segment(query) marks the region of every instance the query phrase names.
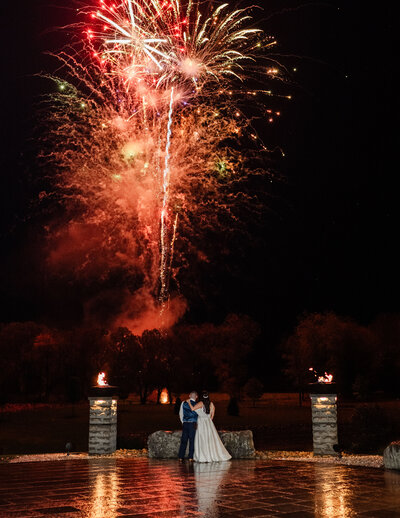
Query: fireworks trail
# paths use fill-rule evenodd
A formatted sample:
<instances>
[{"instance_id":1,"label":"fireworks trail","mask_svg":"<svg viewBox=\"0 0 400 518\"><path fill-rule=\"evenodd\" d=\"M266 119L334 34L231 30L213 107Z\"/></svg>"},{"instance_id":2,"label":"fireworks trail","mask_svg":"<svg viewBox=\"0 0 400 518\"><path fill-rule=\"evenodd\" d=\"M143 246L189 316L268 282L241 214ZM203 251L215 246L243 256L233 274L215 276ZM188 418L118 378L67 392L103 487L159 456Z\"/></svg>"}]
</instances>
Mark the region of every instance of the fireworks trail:
<instances>
[{"instance_id":1,"label":"fireworks trail","mask_svg":"<svg viewBox=\"0 0 400 518\"><path fill-rule=\"evenodd\" d=\"M169 283L173 271L174 253L178 251L180 267L186 267L184 247L193 248L192 239L205 228L219 228L238 221L237 208L239 204L257 213L261 203L257 196L241 189L249 175L266 175L266 171L251 164L251 156L267 151L251 125L251 116L245 114L249 104L260 107L262 116L271 118L271 110L267 110L261 99L263 94L272 95L266 87L271 79L281 78L277 64L265 54L276 42L252 25L251 9L230 10L227 3L214 8L214 4L195 0L181 3L177 0L120 0L114 3L101 0L98 10L89 5L79 10L85 21L71 28L85 36L54 55L59 61L64 80L50 76L59 90L43 100L42 105L48 136L43 136L41 157L54 174L55 194L65 205L68 222L53 224L52 233L55 244L50 259L61 269L69 257L79 275L89 275L90 264L97 263L95 274L107 279L116 268L128 271L131 278L139 279L130 291L144 290L164 306L169 300ZM252 78L252 90L245 84L248 76ZM64 242L73 253L64 254Z\"/></svg>"},{"instance_id":2,"label":"fireworks trail","mask_svg":"<svg viewBox=\"0 0 400 518\"><path fill-rule=\"evenodd\" d=\"M163 175L163 197L161 215L161 233L160 237L161 241L161 254L160 277L160 300L163 304L167 298L168 291L167 280L168 259L167 248L167 233L166 220L168 216L167 212L169 185L169 178L170 172L169 167L172 119L173 111L173 94L174 90L172 87L171 92L170 103L168 116L167 139L165 153L165 163ZM171 261L172 259L172 240L171 242ZM175 235L176 224L174 226L174 233Z\"/></svg>"}]
</instances>

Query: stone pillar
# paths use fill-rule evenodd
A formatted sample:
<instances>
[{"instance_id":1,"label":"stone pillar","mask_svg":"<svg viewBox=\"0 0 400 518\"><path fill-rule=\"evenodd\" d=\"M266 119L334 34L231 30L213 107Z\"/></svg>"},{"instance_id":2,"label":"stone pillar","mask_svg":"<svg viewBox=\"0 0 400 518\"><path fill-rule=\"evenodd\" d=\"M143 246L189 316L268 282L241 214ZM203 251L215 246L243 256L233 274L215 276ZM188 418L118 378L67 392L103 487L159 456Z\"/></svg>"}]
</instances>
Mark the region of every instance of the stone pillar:
<instances>
[{"instance_id":1,"label":"stone pillar","mask_svg":"<svg viewBox=\"0 0 400 518\"><path fill-rule=\"evenodd\" d=\"M117 429L117 405L118 397L114 395L110 395L109 387L94 387L94 389L89 397L90 408L89 427L89 455L98 454L110 454L116 451Z\"/></svg>"},{"instance_id":2,"label":"stone pillar","mask_svg":"<svg viewBox=\"0 0 400 518\"><path fill-rule=\"evenodd\" d=\"M310 392L312 415L313 443L313 449L314 455L328 455L335 456L339 454L334 449L334 445L338 445L337 420L337 397L335 384L329 383L315 383L310 385Z\"/></svg>"}]
</instances>

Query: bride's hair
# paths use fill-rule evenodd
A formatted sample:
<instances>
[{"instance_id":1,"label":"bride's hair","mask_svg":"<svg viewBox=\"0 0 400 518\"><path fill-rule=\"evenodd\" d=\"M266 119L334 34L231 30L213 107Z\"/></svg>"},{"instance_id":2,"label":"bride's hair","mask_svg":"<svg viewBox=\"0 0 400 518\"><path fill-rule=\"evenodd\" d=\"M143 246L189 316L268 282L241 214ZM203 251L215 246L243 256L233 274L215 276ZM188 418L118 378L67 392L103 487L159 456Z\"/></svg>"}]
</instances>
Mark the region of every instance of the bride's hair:
<instances>
[{"instance_id":1,"label":"bride's hair","mask_svg":"<svg viewBox=\"0 0 400 518\"><path fill-rule=\"evenodd\" d=\"M203 391L200 399L203 403L203 407L206 414L210 414L210 401L209 396L207 391Z\"/></svg>"}]
</instances>

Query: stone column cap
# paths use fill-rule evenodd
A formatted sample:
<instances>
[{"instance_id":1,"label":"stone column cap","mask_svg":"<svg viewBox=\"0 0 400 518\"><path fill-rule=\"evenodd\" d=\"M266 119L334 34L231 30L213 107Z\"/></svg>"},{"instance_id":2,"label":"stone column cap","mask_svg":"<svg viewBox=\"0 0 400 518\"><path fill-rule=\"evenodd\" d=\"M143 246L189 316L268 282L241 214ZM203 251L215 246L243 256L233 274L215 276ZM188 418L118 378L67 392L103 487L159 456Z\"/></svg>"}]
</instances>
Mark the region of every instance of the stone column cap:
<instances>
[{"instance_id":1,"label":"stone column cap","mask_svg":"<svg viewBox=\"0 0 400 518\"><path fill-rule=\"evenodd\" d=\"M119 388L116 386L107 385L105 386L95 386L91 387L88 394L88 398L91 399L102 399L109 398L118 399Z\"/></svg>"},{"instance_id":2,"label":"stone column cap","mask_svg":"<svg viewBox=\"0 0 400 518\"><path fill-rule=\"evenodd\" d=\"M310 395L333 395L337 394L337 387L336 383L312 383L308 384L308 391Z\"/></svg>"}]
</instances>

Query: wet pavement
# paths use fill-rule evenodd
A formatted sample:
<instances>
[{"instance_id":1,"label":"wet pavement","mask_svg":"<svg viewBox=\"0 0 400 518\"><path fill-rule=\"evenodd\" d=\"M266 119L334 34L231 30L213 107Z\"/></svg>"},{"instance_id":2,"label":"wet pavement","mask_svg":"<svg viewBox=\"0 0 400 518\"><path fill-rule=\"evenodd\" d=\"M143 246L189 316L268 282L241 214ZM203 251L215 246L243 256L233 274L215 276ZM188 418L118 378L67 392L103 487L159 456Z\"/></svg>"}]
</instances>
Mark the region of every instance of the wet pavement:
<instances>
[{"instance_id":1,"label":"wet pavement","mask_svg":"<svg viewBox=\"0 0 400 518\"><path fill-rule=\"evenodd\" d=\"M400 517L400 473L377 469L297 462L252 460L205 464L180 464L174 460L92 458L94 459L7 464L0 464L0 517L60 517L121 518L190 517L194 516L211 518L238 517L266 517L277 516L307 518L318 517Z\"/></svg>"}]
</instances>

